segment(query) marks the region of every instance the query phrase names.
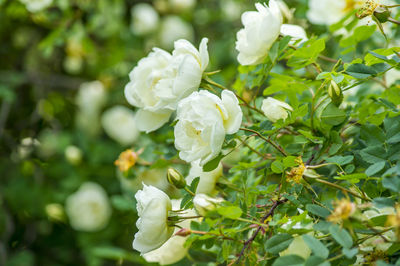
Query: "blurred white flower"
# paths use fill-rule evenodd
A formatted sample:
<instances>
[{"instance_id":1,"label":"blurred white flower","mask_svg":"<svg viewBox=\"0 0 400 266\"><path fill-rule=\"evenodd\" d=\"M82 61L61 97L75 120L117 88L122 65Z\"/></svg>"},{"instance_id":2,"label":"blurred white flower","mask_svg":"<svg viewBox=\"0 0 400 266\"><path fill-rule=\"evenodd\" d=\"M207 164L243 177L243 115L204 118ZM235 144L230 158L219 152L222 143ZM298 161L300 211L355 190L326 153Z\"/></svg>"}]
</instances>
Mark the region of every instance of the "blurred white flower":
<instances>
[{"instance_id":1,"label":"blurred white flower","mask_svg":"<svg viewBox=\"0 0 400 266\"><path fill-rule=\"evenodd\" d=\"M127 107L121 106L115 106L105 111L102 115L101 121L103 128L107 135L124 146L132 145L138 138L140 133L136 126L135 113Z\"/></svg>"},{"instance_id":2,"label":"blurred white flower","mask_svg":"<svg viewBox=\"0 0 400 266\"><path fill-rule=\"evenodd\" d=\"M398 80L400 80L400 70L393 68L391 69L385 73L386 84L389 86L393 84Z\"/></svg>"},{"instance_id":3,"label":"blurred white flower","mask_svg":"<svg viewBox=\"0 0 400 266\"><path fill-rule=\"evenodd\" d=\"M223 0L221 1L220 2L221 10L224 18L225 18L228 20L235 20L239 19L242 12L242 7L240 3L240 2L233 0Z\"/></svg>"},{"instance_id":4,"label":"blurred white flower","mask_svg":"<svg viewBox=\"0 0 400 266\"><path fill-rule=\"evenodd\" d=\"M34 150L34 149L40 145L40 142L36 139L29 137L22 139L20 144L17 149L17 152L19 159L24 159L28 157Z\"/></svg>"},{"instance_id":5,"label":"blurred white flower","mask_svg":"<svg viewBox=\"0 0 400 266\"><path fill-rule=\"evenodd\" d=\"M179 40L175 42L175 48L172 55L163 50L156 48L146 57L140 60L137 65L129 75L130 81L125 88L125 96L128 102L132 105L140 108L136 115L136 125L140 131L144 131L148 132L156 130L168 121L173 111L177 108L178 102L199 88L203 72L208 65L209 59L207 48L207 38L201 40L199 51L187 40Z\"/></svg>"},{"instance_id":6,"label":"blurred white flower","mask_svg":"<svg viewBox=\"0 0 400 266\"><path fill-rule=\"evenodd\" d=\"M287 21L291 21L293 17L293 13L291 9L289 9L289 8L283 0L278 0L276 1L280 9L282 15L286 20Z\"/></svg>"},{"instance_id":7,"label":"blurred white flower","mask_svg":"<svg viewBox=\"0 0 400 266\"><path fill-rule=\"evenodd\" d=\"M179 157L186 162L193 162L199 160L199 165L202 166L209 161L216 157L220 151L226 134L233 134L237 132L242 121L242 112L237 99L233 92L225 90L221 93L221 98L207 91L204 90L199 92L194 92L188 97L184 99L179 103L177 111L177 123L174 130L175 140L175 146L179 153Z\"/></svg>"},{"instance_id":8,"label":"blurred white flower","mask_svg":"<svg viewBox=\"0 0 400 266\"><path fill-rule=\"evenodd\" d=\"M283 24L281 27L281 34L284 36L290 36L293 38L290 40L290 44L292 44L299 40L305 41L308 40L306 33L303 27L297 25L287 24Z\"/></svg>"},{"instance_id":9,"label":"blurred white flower","mask_svg":"<svg viewBox=\"0 0 400 266\"><path fill-rule=\"evenodd\" d=\"M309 8L307 13L307 17L311 23L315 24L330 25L335 23L341 20L345 15L354 10L361 7L363 2L362 0L334 0L336 1L328 0L309 0L308 4Z\"/></svg>"},{"instance_id":10,"label":"blurred white flower","mask_svg":"<svg viewBox=\"0 0 400 266\"><path fill-rule=\"evenodd\" d=\"M201 194L196 194L193 200L193 203L198 214L204 217L207 213L216 209L218 205L224 201L224 199L220 198L215 198L199 193Z\"/></svg>"},{"instance_id":11,"label":"blurred white flower","mask_svg":"<svg viewBox=\"0 0 400 266\"><path fill-rule=\"evenodd\" d=\"M168 16L163 19L161 23L159 37L161 46L165 49L172 49L175 41L181 39L185 39L191 42L194 40L194 30L192 26L188 23L183 20L178 16Z\"/></svg>"},{"instance_id":12,"label":"blurred white flower","mask_svg":"<svg viewBox=\"0 0 400 266\"><path fill-rule=\"evenodd\" d=\"M288 248L278 254L281 256L292 255L297 255L305 259L306 259L310 256L311 252L311 250L308 246L304 241L301 235L297 235L299 236L295 236L293 240L289 246L288 247Z\"/></svg>"},{"instance_id":13,"label":"blurred white flower","mask_svg":"<svg viewBox=\"0 0 400 266\"><path fill-rule=\"evenodd\" d=\"M239 52L237 59L241 65L255 65L262 62L268 54L269 50L279 35L282 22L282 15L279 6L275 0L269 0L269 7L265 4L256 3L256 7L257 11L250 11L243 13L241 19L244 26L237 34L236 48Z\"/></svg>"},{"instance_id":14,"label":"blurred white flower","mask_svg":"<svg viewBox=\"0 0 400 266\"><path fill-rule=\"evenodd\" d=\"M221 163L219 163L218 167L215 169L209 172L204 172L198 161L196 161L191 163L191 166L189 174L186 178L187 183L189 186L196 177L200 177L198 185L196 189L196 194L198 193L209 194L213 195L215 191L215 187L218 180L223 174L223 168Z\"/></svg>"},{"instance_id":15,"label":"blurred white flower","mask_svg":"<svg viewBox=\"0 0 400 266\"><path fill-rule=\"evenodd\" d=\"M80 163L82 160L82 151L77 147L73 145L69 145L65 150L65 157L69 163L73 164L71 165L76 165Z\"/></svg>"},{"instance_id":16,"label":"blurred white flower","mask_svg":"<svg viewBox=\"0 0 400 266\"><path fill-rule=\"evenodd\" d=\"M161 265L166 265L175 263L179 261L185 257L189 248L190 247L184 247L186 240L189 236L184 237L180 236L173 236L168 240L159 248L144 254L143 256L147 262L153 262L158 263ZM184 228L190 228L191 219L186 219L176 225ZM171 200L173 210L179 210L180 206L181 200L175 200ZM181 216L195 216L196 212L192 209L189 209L184 212L179 215ZM177 226L174 232L175 233L180 230Z\"/></svg>"},{"instance_id":17,"label":"blurred white flower","mask_svg":"<svg viewBox=\"0 0 400 266\"><path fill-rule=\"evenodd\" d=\"M152 5L145 3L140 3L133 6L131 10L131 29L134 34L139 35L145 35L153 32L157 30L159 22L159 16L157 12Z\"/></svg>"},{"instance_id":18,"label":"blurred white flower","mask_svg":"<svg viewBox=\"0 0 400 266\"><path fill-rule=\"evenodd\" d=\"M84 131L89 135L93 135L97 134L100 130L100 112L104 105L106 101L106 93L105 89L103 85L100 81L93 81L91 82L82 83L76 96L75 102L76 102L78 109L76 115L76 119L77 127Z\"/></svg>"},{"instance_id":19,"label":"blurred white flower","mask_svg":"<svg viewBox=\"0 0 400 266\"><path fill-rule=\"evenodd\" d=\"M166 242L170 238L174 231L174 227L168 225L168 212L172 210L171 202L168 196L162 191L152 186L143 185L143 190L138 191L135 196L137 203L136 207L139 217L136 224L138 231L135 235L133 243L133 248L139 251L143 254L149 252L158 248Z\"/></svg>"},{"instance_id":20,"label":"blurred white flower","mask_svg":"<svg viewBox=\"0 0 400 266\"><path fill-rule=\"evenodd\" d=\"M99 185L93 182L86 182L80 186L78 191L70 195L67 199L65 208L71 225L75 230L92 232L100 230L106 227L111 215L111 209L107 195L104 189Z\"/></svg>"},{"instance_id":21,"label":"blurred white flower","mask_svg":"<svg viewBox=\"0 0 400 266\"><path fill-rule=\"evenodd\" d=\"M169 5L171 9L171 10L180 12L182 11L186 11L190 10L194 8L196 4L196 0L169 0Z\"/></svg>"},{"instance_id":22,"label":"blurred white flower","mask_svg":"<svg viewBox=\"0 0 400 266\"><path fill-rule=\"evenodd\" d=\"M78 106L78 108L84 112L94 113L98 113L105 103L106 101L106 93L105 89L103 85L100 81L93 81L91 82L86 82L81 84L78 93L77 93L75 101Z\"/></svg>"},{"instance_id":23,"label":"blurred white flower","mask_svg":"<svg viewBox=\"0 0 400 266\"><path fill-rule=\"evenodd\" d=\"M281 119L285 120L288 116L288 111L293 111L292 107L286 103L275 99L271 97L267 97L267 98L263 100L262 104L261 109L264 113L264 114L270 121L275 122Z\"/></svg>"},{"instance_id":24,"label":"blurred white flower","mask_svg":"<svg viewBox=\"0 0 400 266\"><path fill-rule=\"evenodd\" d=\"M26 7L28 11L32 12L33 13L38 12L48 7L52 4L53 0L20 0Z\"/></svg>"}]
</instances>

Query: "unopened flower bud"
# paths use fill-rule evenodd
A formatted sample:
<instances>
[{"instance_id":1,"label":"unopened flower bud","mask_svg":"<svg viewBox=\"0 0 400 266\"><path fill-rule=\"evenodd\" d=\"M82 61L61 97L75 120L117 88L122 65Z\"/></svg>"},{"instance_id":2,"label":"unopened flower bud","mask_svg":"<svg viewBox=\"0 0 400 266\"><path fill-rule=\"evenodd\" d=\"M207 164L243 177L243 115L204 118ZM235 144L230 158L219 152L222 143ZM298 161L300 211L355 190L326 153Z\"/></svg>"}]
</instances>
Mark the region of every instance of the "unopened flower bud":
<instances>
[{"instance_id":1,"label":"unopened flower bud","mask_svg":"<svg viewBox=\"0 0 400 266\"><path fill-rule=\"evenodd\" d=\"M181 229L174 234L174 235L179 236L185 237L191 234L193 232L189 229L187 228L183 228Z\"/></svg>"},{"instance_id":2,"label":"unopened flower bud","mask_svg":"<svg viewBox=\"0 0 400 266\"><path fill-rule=\"evenodd\" d=\"M167 179L169 183L178 188L183 188L186 186L186 182L184 178L177 170L173 168L169 168L167 172Z\"/></svg>"},{"instance_id":3,"label":"unopened flower bud","mask_svg":"<svg viewBox=\"0 0 400 266\"><path fill-rule=\"evenodd\" d=\"M342 91L335 81L332 80L328 90L328 93L333 103L337 106L338 106L342 103L343 99L343 95Z\"/></svg>"},{"instance_id":4,"label":"unopened flower bud","mask_svg":"<svg viewBox=\"0 0 400 266\"><path fill-rule=\"evenodd\" d=\"M196 195L193 200L193 203L197 212L202 216L205 216L208 212L213 211L215 210L219 203L223 202L224 200L221 198L213 198L201 193L200 194L196 194Z\"/></svg>"},{"instance_id":5,"label":"unopened flower bud","mask_svg":"<svg viewBox=\"0 0 400 266\"><path fill-rule=\"evenodd\" d=\"M383 23L387 22L390 17L391 13L387 7L384 6L380 6L376 8L373 14L378 21L382 23Z\"/></svg>"}]
</instances>

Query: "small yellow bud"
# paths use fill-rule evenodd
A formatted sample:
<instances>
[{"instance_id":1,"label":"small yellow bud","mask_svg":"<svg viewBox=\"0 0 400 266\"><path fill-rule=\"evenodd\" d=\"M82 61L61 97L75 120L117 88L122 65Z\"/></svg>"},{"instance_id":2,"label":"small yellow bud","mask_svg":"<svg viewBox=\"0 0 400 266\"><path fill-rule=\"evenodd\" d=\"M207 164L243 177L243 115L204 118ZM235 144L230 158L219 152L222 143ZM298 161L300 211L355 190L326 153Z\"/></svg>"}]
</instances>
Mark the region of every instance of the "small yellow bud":
<instances>
[{"instance_id":1,"label":"small yellow bud","mask_svg":"<svg viewBox=\"0 0 400 266\"><path fill-rule=\"evenodd\" d=\"M167 179L169 183L177 188L183 188L186 186L186 182L184 178L177 170L173 168L169 168L167 172Z\"/></svg>"}]
</instances>

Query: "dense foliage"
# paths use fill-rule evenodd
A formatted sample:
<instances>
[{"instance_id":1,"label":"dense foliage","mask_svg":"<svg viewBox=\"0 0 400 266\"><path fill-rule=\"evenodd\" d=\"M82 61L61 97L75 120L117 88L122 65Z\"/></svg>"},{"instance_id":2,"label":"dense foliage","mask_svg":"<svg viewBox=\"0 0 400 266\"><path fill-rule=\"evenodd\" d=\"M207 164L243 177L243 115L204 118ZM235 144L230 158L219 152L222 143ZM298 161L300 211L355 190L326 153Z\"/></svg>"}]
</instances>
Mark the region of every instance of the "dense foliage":
<instances>
[{"instance_id":1,"label":"dense foliage","mask_svg":"<svg viewBox=\"0 0 400 266\"><path fill-rule=\"evenodd\" d=\"M262 4L252 1L218 0L161 0L147 1L125 0L0 0L0 144L2 177L0 181L0 265L138 265L152 263L183 265L400 265L400 78L399 15L396 1L389 1L323 0L266 1Z\"/></svg>"}]
</instances>

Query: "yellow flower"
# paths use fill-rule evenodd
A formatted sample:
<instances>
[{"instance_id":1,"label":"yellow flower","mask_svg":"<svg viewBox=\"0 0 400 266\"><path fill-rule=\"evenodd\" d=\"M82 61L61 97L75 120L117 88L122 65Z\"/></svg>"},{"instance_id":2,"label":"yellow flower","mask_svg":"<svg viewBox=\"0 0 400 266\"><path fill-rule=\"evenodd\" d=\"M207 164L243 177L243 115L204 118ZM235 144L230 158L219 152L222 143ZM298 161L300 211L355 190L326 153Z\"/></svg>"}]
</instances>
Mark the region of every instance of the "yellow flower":
<instances>
[{"instance_id":1,"label":"yellow flower","mask_svg":"<svg viewBox=\"0 0 400 266\"><path fill-rule=\"evenodd\" d=\"M398 239L400 239L400 205L397 205L396 208L396 213L391 215L388 215L387 222L386 222L388 226L392 226L396 228L396 234Z\"/></svg>"},{"instance_id":2,"label":"yellow flower","mask_svg":"<svg viewBox=\"0 0 400 266\"><path fill-rule=\"evenodd\" d=\"M356 15L357 15L357 17L361 19L362 18L373 15L374 12L377 7L382 6L377 2L379 1L373 0L366 0L363 5L358 11Z\"/></svg>"},{"instance_id":3,"label":"yellow flower","mask_svg":"<svg viewBox=\"0 0 400 266\"><path fill-rule=\"evenodd\" d=\"M288 182L300 183L302 179L304 172L306 169L306 168L301 158L302 157L299 157L294 161L300 165L297 167L292 168L290 172L287 172L287 177L286 177Z\"/></svg>"},{"instance_id":4,"label":"yellow flower","mask_svg":"<svg viewBox=\"0 0 400 266\"><path fill-rule=\"evenodd\" d=\"M339 222L347 219L354 213L356 209L356 205L347 199L342 199L340 200L339 200L334 203L335 207L334 211L333 212L327 219L329 221L338 223Z\"/></svg>"},{"instance_id":5,"label":"yellow flower","mask_svg":"<svg viewBox=\"0 0 400 266\"><path fill-rule=\"evenodd\" d=\"M135 165L137 161L139 153L134 152L132 149L128 149L120 154L119 157L114 163L118 167L121 172L125 172L127 171Z\"/></svg>"}]
</instances>

